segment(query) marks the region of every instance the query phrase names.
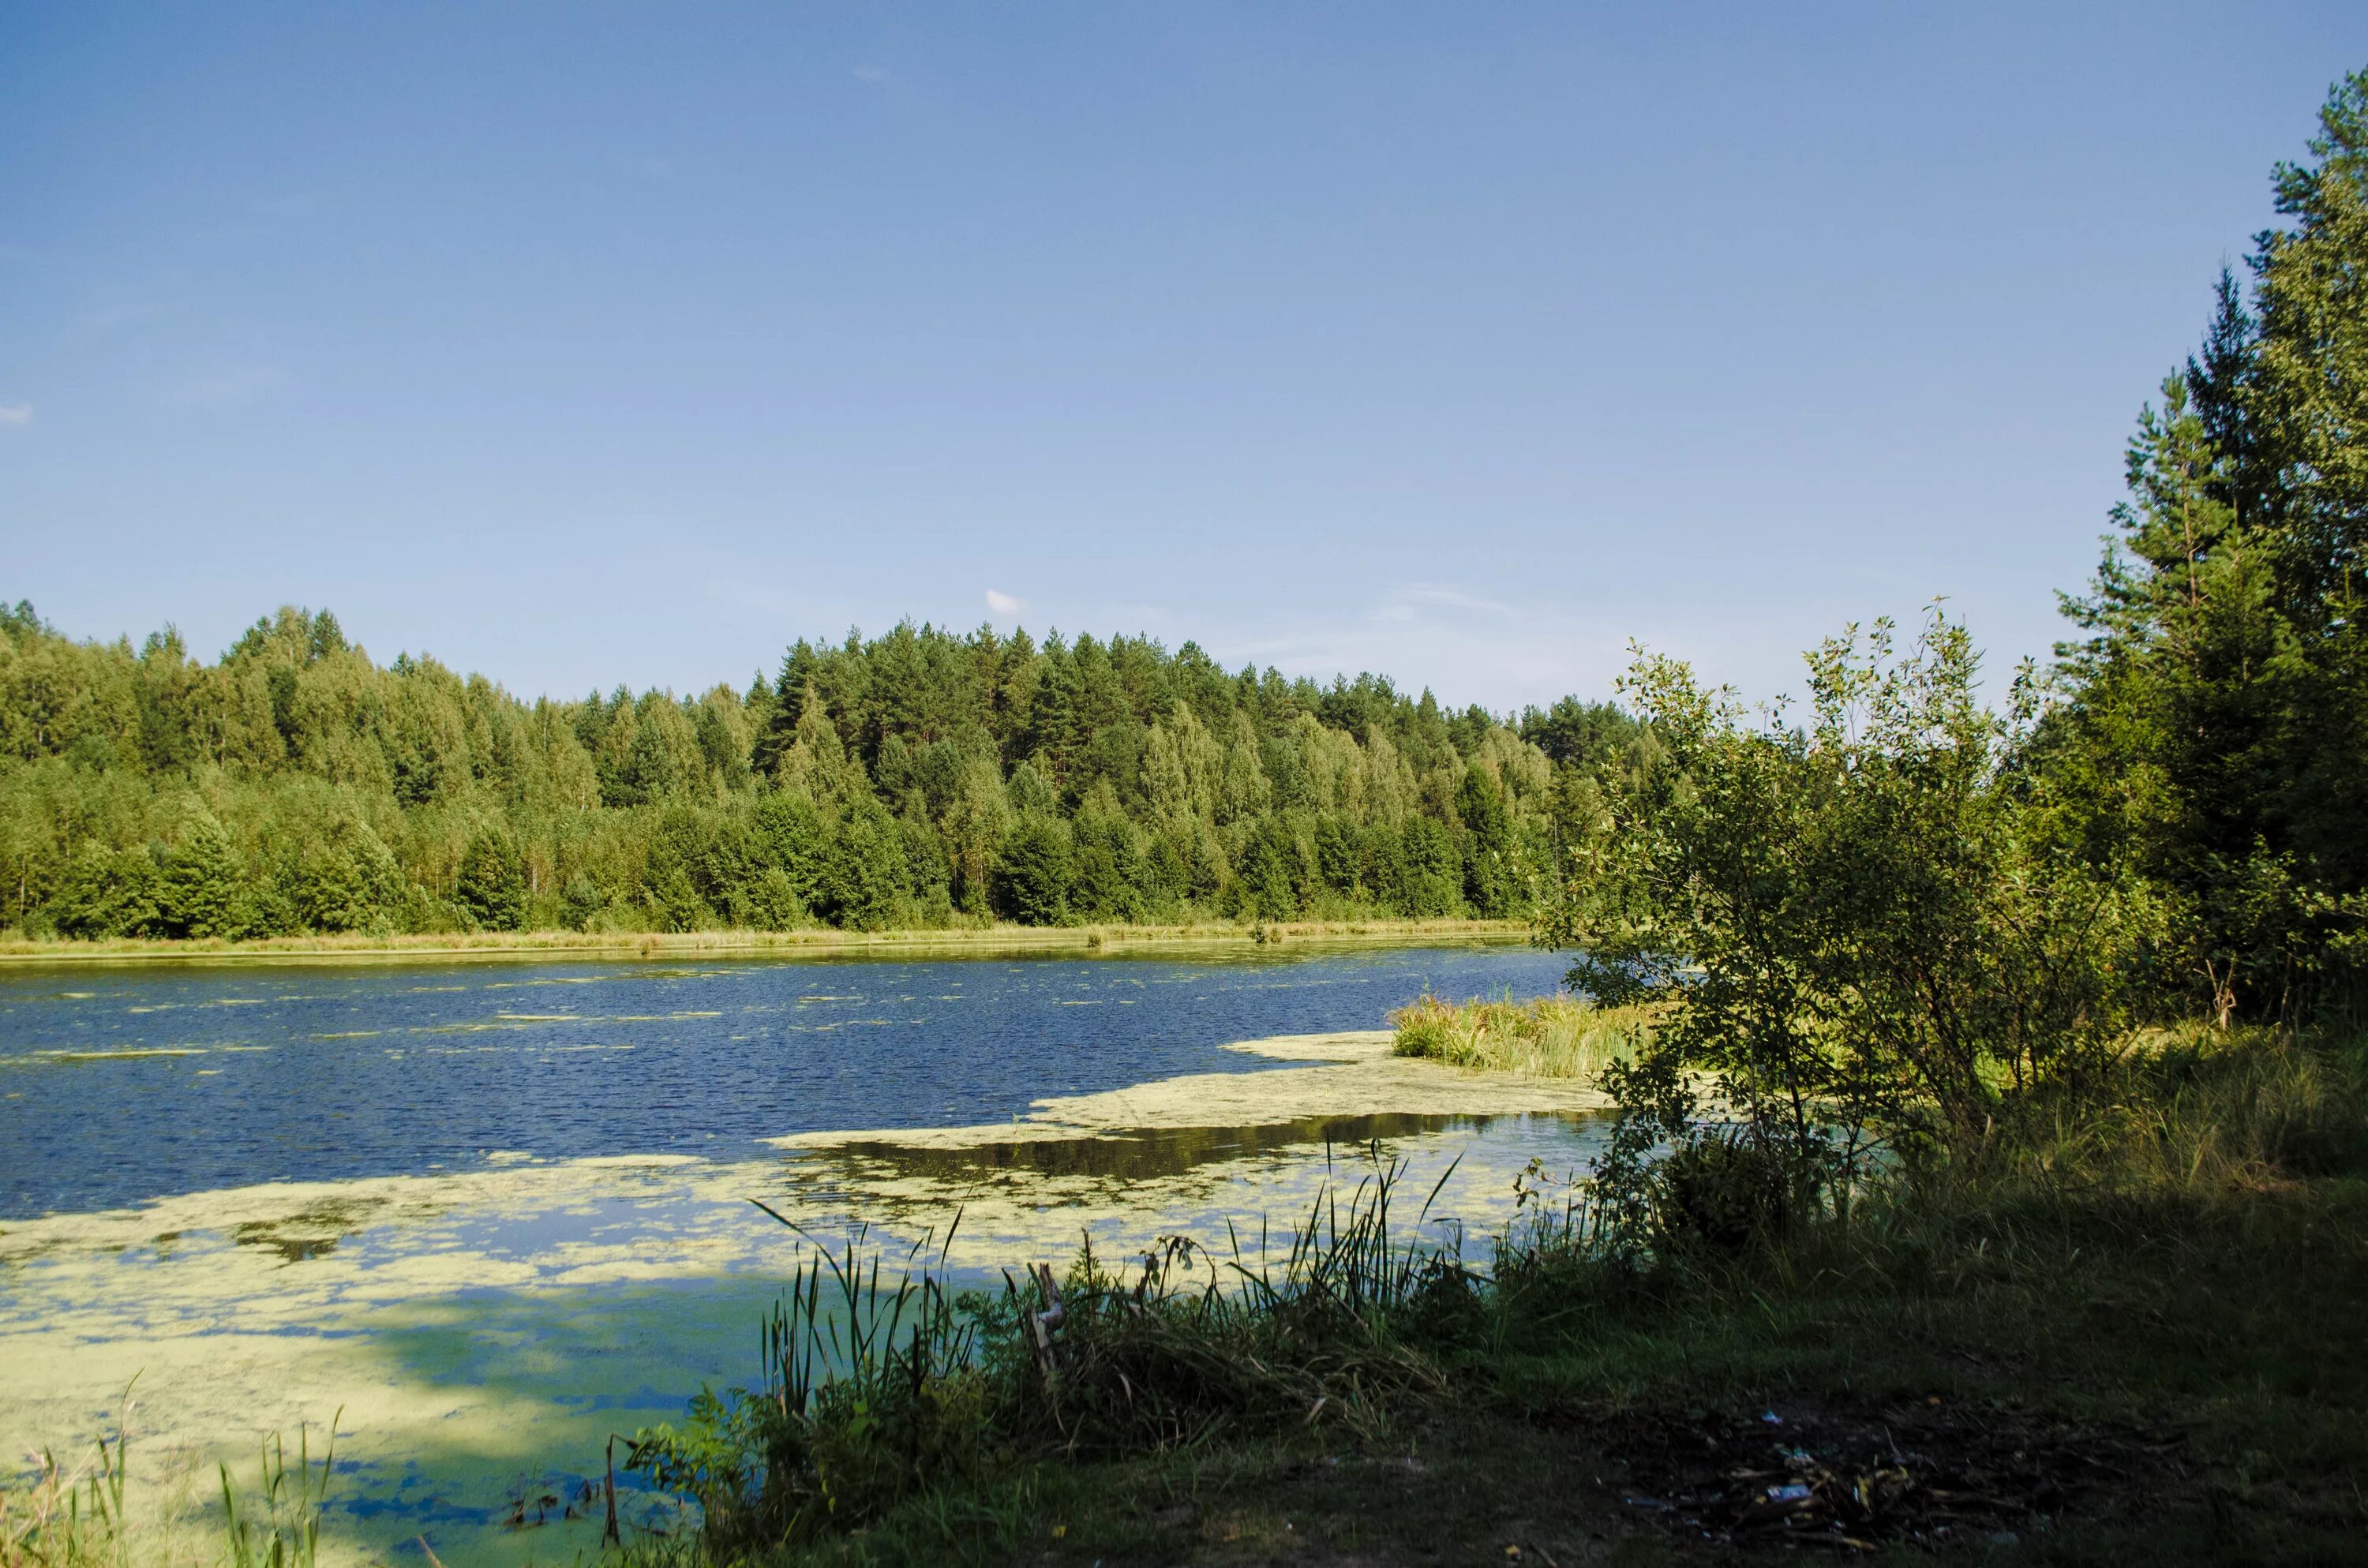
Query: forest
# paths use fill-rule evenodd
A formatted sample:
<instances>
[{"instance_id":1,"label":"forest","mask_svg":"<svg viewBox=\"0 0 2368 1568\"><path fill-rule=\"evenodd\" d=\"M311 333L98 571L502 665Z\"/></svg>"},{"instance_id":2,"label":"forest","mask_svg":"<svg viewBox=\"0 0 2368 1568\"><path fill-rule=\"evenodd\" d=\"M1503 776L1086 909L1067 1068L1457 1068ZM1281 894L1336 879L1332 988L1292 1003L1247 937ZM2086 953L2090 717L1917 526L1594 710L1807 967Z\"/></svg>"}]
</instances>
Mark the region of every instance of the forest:
<instances>
[{"instance_id":1,"label":"forest","mask_svg":"<svg viewBox=\"0 0 2368 1568\"><path fill-rule=\"evenodd\" d=\"M855 1258L813 1263L768 1333L765 1380L635 1436L634 1466L700 1506L713 1562L982 1561L1733 1561L1748 1547L1877 1561L2358 1562L2368 1384L2352 1342L2368 1270L2368 638L2360 612L2368 497L2368 73L2336 87L2305 165L2283 165L2243 280L2223 274L2201 347L2164 381L2125 448L2128 493L2055 656L1989 683L1970 630L1937 604L1911 633L1883 620L1843 629L1807 654L1805 705L1753 708L1670 655L1642 651L1619 689L1625 719L1565 709L1588 742L1473 723L1463 783L1426 818L1464 836L1466 900L1486 906L1486 801L1540 799L1556 879L1535 911L1541 940L1571 955L1566 995L1530 1002L1422 996L1393 1015L1397 1052L1460 1067L1586 1078L1611 1099L1601 1153L1565 1179L1533 1161L1485 1259L1392 1231L1391 1162L1318 1197L1276 1268L1225 1258L1226 1288L1190 1278L1174 1237L1129 1264L1084 1245L1064 1280L1007 1271L1001 1297L904 1286L892 1301ZM814 1303L834 1281L848 1316L911 1311L912 1328L818 1377ZM1552 762L1544 788L1489 794L1486 748L1526 734Z\"/></svg>"},{"instance_id":2,"label":"forest","mask_svg":"<svg viewBox=\"0 0 2368 1568\"><path fill-rule=\"evenodd\" d=\"M1605 957L1593 980L1616 995L1676 963L1710 964L1729 926L1800 934L1801 950L1752 958L1796 978L1851 947L1839 932L1930 933L1976 989L2009 964L2093 1032L2112 1005L2289 1018L2352 996L2368 934L2368 638L2359 611L2368 500L2368 87L2352 76L2326 103L2310 160L2272 171L2277 225L2258 234L2242 279L2224 268L2202 341L2141 413L2123 456L2128 488L2091 582L2062 598L2071 632L2049 662L2016 671L1996 713L1969 630L1937 615L1905 659L1854 631L1809 656L1814 722L1744 709L1670 659L1645 658L1612 703L1565 699L1514 716L1449 708L1370 673L1324 685L1248 666L1230 675L1195 643L900 625L882 636L794 642L771 676L689 697L656 690L529 701L418 654L377 664L327 612L281 608L207 664L168 627L140 644L73 640L21 603L0 613L0 923L25 937L247 937L305 932L664 931L1404 916L1539 917L1545 937ZM1736 1018L1777 1017L1780 998L1737 996ZM1836 971L1833 985L1863 1000L1873 980ZM1897 903L1945 886L1956 904Z\"/></svg>"},{"instance_id":3,"label":"forest","mask_svg":"<svg viewBox=\"0 0 2368 1568\"><path fill-rule=\"evenodd\" d=\"M26 936L243 938L292 934L939 927L967 925L1526 915L1551 878L1558 845L1599 810L1603 779L1649 762L1651 744L1617 707L1569 699L1509 719L1406 696L1385 676L1288 681L1271 668L1227 674L1190 642L1173 653L1144 638L951 632L927 625L790 647L774 677L684 698L658 689L530 702L418 654L377 664L328 611L281 608L207 664L170 627L132 644L73 640L22 603L0 612L0 922Z\"/></svg>"}]
</instances>

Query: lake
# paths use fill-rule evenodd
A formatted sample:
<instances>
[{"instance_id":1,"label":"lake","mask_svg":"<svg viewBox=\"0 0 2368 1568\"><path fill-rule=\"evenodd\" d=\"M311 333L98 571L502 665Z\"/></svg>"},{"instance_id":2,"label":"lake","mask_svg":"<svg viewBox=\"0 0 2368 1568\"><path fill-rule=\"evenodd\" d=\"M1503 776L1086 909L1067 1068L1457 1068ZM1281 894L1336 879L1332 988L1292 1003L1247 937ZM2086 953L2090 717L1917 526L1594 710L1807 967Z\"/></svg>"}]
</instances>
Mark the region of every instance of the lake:
<instances>
[{"instance_id":1,"label":"lake","mask_svg":"<svg viewBox=\"0 0 2368 1568\"><path fill-rule=\"evenodd\" d=\"M996 1280L1006 1265L1066 1261L1085 1236L1117 1256L1174 1232L1222 1237L1227 1220L1293 1219L1327 1181L1355 1181L1374 1153L1406 1159L1423 1190L1452 1168L1430 1217L1436 1240L1492 1232L1508 1212L1512 1176L1534 1157L1567 1170L1593 1147L1592 1097L1577 1085L1479 1075L1388 1056L1384 1014L1428 988L1451 996L1551 990L1562 960L1520 946L1472 947L1112 958L647 962L540 960L53 966L0 970L0 1439L12 1454L97 1437L131 1390L135 1451L193 1485L266 1431L340 1431L332 1545L346 1559L422 1562L420 1537L450 1566L570 1556L597 1539L597 1524L515 1505L580 1483L609 1432L676 1417L691 1392L752 1377L757 1318L806 1244L746 1201L758 1198L819 1236L859 1233L894 1253L925 1241L956 1279Z\"/></svg>"}]
</instances>

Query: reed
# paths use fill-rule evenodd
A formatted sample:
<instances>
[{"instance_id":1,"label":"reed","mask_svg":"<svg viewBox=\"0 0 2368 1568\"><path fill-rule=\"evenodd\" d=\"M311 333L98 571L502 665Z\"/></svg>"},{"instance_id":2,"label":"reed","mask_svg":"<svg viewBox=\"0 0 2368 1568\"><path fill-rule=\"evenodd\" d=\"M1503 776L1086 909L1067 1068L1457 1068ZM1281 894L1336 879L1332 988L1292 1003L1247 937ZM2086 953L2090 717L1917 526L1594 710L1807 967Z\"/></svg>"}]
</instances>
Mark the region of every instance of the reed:
<instances>
[{"instance_id":1,"label":"reed","mask_svg":"<svg viewBox=\"0 0 2368 1568\"><path fill-rule=\"evenodd\" d=\"M1543 1077L1594 1078L1613 1062L1628 1060L1651 1039L1660 1009L1649 1006L1603 1009L1576 996L1554 995L1516 1002L1509 991L1499 997L1453 1003L1428 993L1390 1015L1396 1055L1434 1059L1456 1066Z\"/></svg>"},{"instance_id":2,"label":"reed","mask_svg":"<svg viewBox=\"0 0 2368 1568\"><path fill-rule=\"evenodd\" d=\"M914 1497L973 1483L1019 1460L1105 1459L1178 1449L1224 1436L1338 1425L1370 1437L1407 1401L1437 1398L1447 1387L1440 1363L1414 1345L1408 1324L1474 1305L1481 1281L1452 1251L1422 1240L1429 1199L1410 1233L1393 1222L1404 1166L1375 1150L1353 1185L1327 1184L1297 1227L1250 1238L1232 1226L1223 1253L1175 1237L1113 1271L1087 1242L1063 1279L1041 1265L993 1292L949 1293L916 1244L900 1260L860 1246L860 1233L835 1244L815 1244L761 1330L761 1385L695 1399L686 1422L637 1432L627 1465L700 1506L705 1549L720 1558L860 1527Z\"/></svg>"},{"instance_id":3,"label":"reed","mask_svg":"<svg viewBox=\"0 0 2368 1568\"><path fill-rule=\"evenodd\" d=\"M662 1489L698 1503L703 1540L712 1547L740 1548L856 1527L923 1487L976 1475L990 1429L983 1418L986 1387L975 1314L961 1309L939 1278L959 1215L941 1244L934 1273L922 1258L926 1237L893 1264L880 1250L864 1251L860 1228L834 1246L817 1242L760 1329L760 1387L698 1396L684 1425L643 1429L634 1436L625 1461ZM763 1211L814 1241L803 1228L759 1202Z\"/></svg>"},{"instance_id":4,"label":"reed","mask_svg":"<svg viewBox=\"0 0 2368 1568\"><path fill-rule=\"evenodd\" d=\"M316 1568L322 1520L333 1471L336 1416L317 1463L310 1453L310 1431L300 1427L298 1462L290 1468L279 1434L262 1439L254 1490L241 1486L227 1465L219 1466L222 1517L192 1535L181 1499L171 1491L142 1499L131 1483L130 1401L127 1393L112 1438L101 1437L83 1461L68 1466L48 1449L38 1455L31 1474L12 1484L0 1483L0 1568Z\"/></svg>"},{"instance_id":5,"label":"reed","mask_svg":"<svg viewBox=\"0 0 2368 1568\"><path fill-rule=\"evenodd\" d=\"M1086 1247L1061 1280L1041 1267L991 1291L951 1297L847 1245L806 1263L767 1333L766 1401L801 1417L803 1447L737 1472L746 1490L709 1514L762 1528L709 1531L698 1551L712 1561L1007 1560L1041 1539L1046 1509L1077 1512L1104 1489L1223 1453L1259 1475L1311 1446L1375 1451L1424 1423L1526 1419L1516 1407L1487 1416L1489 1401L1543 1375L1589 1392L1693 1403L1731 1378L1738 1399L1765 1400L1770 1380L1831 1378L1848 1398L1866 1369L1851 1358L1918 1344L1917 1325L1943 1321L2019 1357L2073 1335L2100 1358L2120 1354L2120 1320L2094 1301L2149 1300L2231 1259L2275 1256L2294 1234L2342 1235L2368 1156L2368 1054L2358 1042L2185 1028L2133 1037L2108 1073L2001 1116L1986 1149L1873 1172L1848 1205L1814 1207L1787 1222L1674 1234L1702 1204L1624 1208L1588 1181L1532 1169L1521 1181L1514 1221L1478 1265L1427 1231L1428 1202L1406 1223L1405 1168L1379 1153L1327 1188L1295 1227L1228 1230L1214 1248L1176 1237L1115 1267ZM1484 1046L1464 1057L1586 1072L1653 1027L1651 1017L1605 1017L1577 1005L1447 1004L1427 997L1396 1021ZM2239 1363L2240 1345L2213 1337L2175 1370L2205 1382ZM2300 1343L2324 1312L2265 1308L2246 1324ZM1148 1501L1140 1496L1104 1507L1100 1539L1116 1550ZM626 1548L631 1561L673 1561L680 1541Z\"/></svg>"}]
</instances>

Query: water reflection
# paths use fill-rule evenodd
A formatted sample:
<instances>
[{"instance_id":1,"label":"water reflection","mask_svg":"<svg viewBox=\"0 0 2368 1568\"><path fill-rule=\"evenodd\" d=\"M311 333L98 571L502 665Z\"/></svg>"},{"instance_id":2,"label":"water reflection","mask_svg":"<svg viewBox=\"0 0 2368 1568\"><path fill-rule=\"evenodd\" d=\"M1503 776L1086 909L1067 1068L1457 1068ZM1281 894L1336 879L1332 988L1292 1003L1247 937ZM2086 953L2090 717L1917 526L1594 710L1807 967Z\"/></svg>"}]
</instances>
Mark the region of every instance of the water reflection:
<instances>
[{"instance_id":1,"label":"water reflection","mask_svg":"<svg viewBox=\"0 0 2368 1568\"><path fill-rule=\"evenodd\" d=\"M1087 1237L1103 1257L1130 1256L1167 1233L1255 1248L1304 1215L1329 1179L1358 1180L1369 1152L1406 1158L1437 1241L1493 1231L1527 1162L1580 1165L1601 1131L1575 1085L1476 1076L1391 1057L1373 1023L1418 988L1544 990L1556 967L1545 954L1498 951L1335 955L1236 965L1128 962L678 966L109 973L79 994L0 983L0 1182L13 1209L0 1237L0 1449L85 1444L139 1373L143 1444L212 1459L251 1457L255 1433L318 1425L342 1406L338 1505L325 1562L412 1560L423 1533L449 1568L596 1553L597 1528L539 1499L571 1494L610 1432L677 1417L691 1393L749 1377L755 1324L811 1239L861 1233L892 1259L961 1225L944 1256L954 1283L994 1285L1007 1265L1065 1261ZM799 1222L789 1232L748 1203L756 1197Z\"/></svg>"},{"instance_id":2,"label":"water reflection","mask_svg":"<svg viewBox=\"0 0 2368 1568\"><path fill-rule=\"evenodd\" d=\"M943 1147L865 1140L836 1143L812 1156L827 1161L864 1162L881 1175L919 1177L957 1186L990 1175L1099 1178L1130 1183L1184 1174L1201 1166L1290 1150L1350 1149L1442 1131L1475 1132L1507 1120L1544 1132L1548 1123L1575 1135L1588 1119L1586 1113L1572 1111L1500 1116L1395 1112L1314 1117L1252 1126L1155 1127L1111 1130L1056 1139L1032 1138Z\"/></svg>"}]
</instances>

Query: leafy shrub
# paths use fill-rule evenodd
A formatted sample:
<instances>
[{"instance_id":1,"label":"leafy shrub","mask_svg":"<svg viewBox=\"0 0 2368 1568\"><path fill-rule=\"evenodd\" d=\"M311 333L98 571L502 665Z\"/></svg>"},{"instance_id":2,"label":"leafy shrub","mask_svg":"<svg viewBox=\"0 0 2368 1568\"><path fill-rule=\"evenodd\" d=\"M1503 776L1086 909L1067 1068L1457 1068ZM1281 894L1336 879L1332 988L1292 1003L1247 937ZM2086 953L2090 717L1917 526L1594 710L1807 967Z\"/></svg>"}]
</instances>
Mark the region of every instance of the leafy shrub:
<instances>
[{"instance_id":1,"label":"leafy shrub","mask_svg":"<svg viewBox=\"0 0 2368 1568\"><path fill-rule=\"evenodd\" d=\"M1784 1187L1840 1192L1880 1160L1978 1152L1989 1128L2047 1088L2096 1083L2131 1022L2125 986L2160 913L2134 882L2066 854L2051 841L2045 787L2011 766L2032 713L2021 698L2010 722L1976 701L1977 657L1963 627L1935 612L1906 657L1894 659L1889 623L1828 642L1809 657L1812 722L1790 725L1781 707L1752 726L1728 694L1703 690L1682 663L1644 657L1624 683L1667 752L1667 764L1611 799L1611 831L1584 844L1548 927L1554 941L1581 950L1569 983L1609 1006L1661 1001L1668 1015L1647 1050L1605 1074L1627 1119L1605 1168L1644 1203L1643 1176L1667 1140L1682 1140L1703 1119L1748 1129L1753 1154L1793 1173Z\"/></svg>"}]
</instances>

